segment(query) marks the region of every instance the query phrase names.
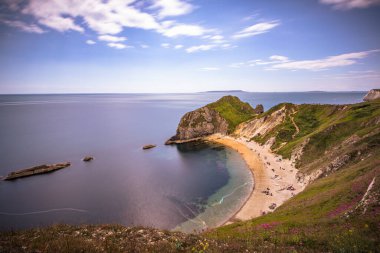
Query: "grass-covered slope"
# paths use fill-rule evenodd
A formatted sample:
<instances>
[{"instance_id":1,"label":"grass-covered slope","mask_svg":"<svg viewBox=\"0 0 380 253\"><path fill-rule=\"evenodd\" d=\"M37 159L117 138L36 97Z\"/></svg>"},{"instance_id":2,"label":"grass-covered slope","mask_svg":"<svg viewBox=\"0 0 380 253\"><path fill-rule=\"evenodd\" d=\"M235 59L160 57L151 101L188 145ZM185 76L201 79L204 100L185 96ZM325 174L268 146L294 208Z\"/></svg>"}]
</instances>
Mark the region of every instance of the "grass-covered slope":
<instances>
[{"instance_id":1,"label":"grass-covered slope","mask_svg":"<svg viewBox=\"0 0 380 253\"><path fill-rule=\"evenodd\" d=\"M211 103L206 106L215 110L228 122L229 126L229 132L233 132L237 125L250 119L256 114L255 110L251 106L250 104L242 102L238 97L234 96L225 96L215 102Z\"/></svg>"},{"instance_id":2,"label":"grass-covered slope","mask_svg":"<svg viewBox=\"0 0 380 253\"><path fill-rule=\"evenodd\" d=\"M275 107L256 118L268 117L285 107L286 115L282 122L270 131L263 135L252 136L252 139L264 143L275 136L272 148L277 153L289 158L295 150L304 147L297 161L297 166L304 175L317 175L304 191L286 202L272 213L247 222L241 222L216 229L207 233L208 237L222 241L229 245L229 250L240 252L247 251L270 252L380 252L380 100L351 105L304 105L282 104Z\"/></svg>"},{"instance_id":3,"label":"grass-covered slope","mask_svg":"<svg viewBox=\"0 0 380 253\"><path fill-rule=\"evenodd\" d=\"M264 114L257 117L264 117L285 106L286 110L286 115L285 120L274 129L265 135L253 136L253 140L263 144L268 141L271 137L275 137L275 141L272 147L273 150L287 158L290 158L296 147L304 143L303 153L296 166L301 168L317 159L323 157L329 150L350 137L355 138L362 138L376 133L380 131L379 123L380 121L380 100L350 105L316 105L304 104L300 105L288 104L281 104L273 108Z\"/></svg>"}]
</instances>

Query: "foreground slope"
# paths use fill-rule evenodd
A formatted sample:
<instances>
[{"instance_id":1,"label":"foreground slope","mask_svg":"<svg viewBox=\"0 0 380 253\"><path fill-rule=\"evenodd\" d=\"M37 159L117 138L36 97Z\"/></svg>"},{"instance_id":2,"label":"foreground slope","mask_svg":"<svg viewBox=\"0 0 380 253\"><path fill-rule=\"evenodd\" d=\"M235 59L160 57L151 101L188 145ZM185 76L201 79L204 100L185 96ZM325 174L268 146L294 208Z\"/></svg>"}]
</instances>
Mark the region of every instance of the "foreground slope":
<instances>
[{"instance_id":1,"label":"foreground slope","mask_svg":"<svg viewBox=\"0 0 380 253\"><path fill-rule=\"evenodd\" d=\"M299 170L299 180L308 184L305 190L287 201L273 212L249 221L236 223L208 231L198 235L187 235L143 228L127 228L119 226L60 226L16 232L0 233L0 252L7 252L201 252L359 252L379 252L380 244L380 99L368 102L350 105L308 105L280 104L261 114L252 115L231 131L231 135L238 137L245 137L271 147L273 151L287 158L291 158Z\"/></svg>"}]
</instances>

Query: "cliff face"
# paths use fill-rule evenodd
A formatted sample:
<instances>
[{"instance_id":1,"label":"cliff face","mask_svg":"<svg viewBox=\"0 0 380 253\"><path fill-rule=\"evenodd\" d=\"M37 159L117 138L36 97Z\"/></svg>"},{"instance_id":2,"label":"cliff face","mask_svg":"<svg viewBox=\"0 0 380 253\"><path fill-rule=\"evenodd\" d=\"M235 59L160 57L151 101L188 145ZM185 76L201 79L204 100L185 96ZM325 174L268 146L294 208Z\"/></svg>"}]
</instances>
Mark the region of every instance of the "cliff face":
<instances>
[{"instance_id":1,"label":"cliff face","mask_svg":"<svg viewBox=\"0 0 380 253\"><path fill-rule=\"evenodd\" d=\"M380 89L373 89L369 91L363 99L365 101L370 101L378 99L380 99Z\"/></svg>"},{"instance_id":2,"label":"cliff face","mask_svg":"<svg viewBox=\"0 0 380 253\"><path fill-rule=\"evenodd\" d=\"M217 111L206 106L198 109L194 111L186 113L181 119L177 129L176 135L171 138L167 143L168 144L175 142L188 140L197 138L209 135L215 133L219 133L226 134L228 130L228 123Z\"/></svg>"},{"instance_id":3,"label":"cliff face","mask_svg":"<svg viewBox=\"0 0 380 253\"><path fill-rule=\"evenodd\" d=\"M176 135L170 138L166 143L167 144L178 143L202 137L216 133L227 134L232 132L235 130L236 126L243 122L252 118L263 111L262 105L258 105L255 110L247 103L242 102L240 99L234 96L226 96L213 103L207 105L194 111L186 113L181 119L176 131Z\"/></svg>"}]
</instances>

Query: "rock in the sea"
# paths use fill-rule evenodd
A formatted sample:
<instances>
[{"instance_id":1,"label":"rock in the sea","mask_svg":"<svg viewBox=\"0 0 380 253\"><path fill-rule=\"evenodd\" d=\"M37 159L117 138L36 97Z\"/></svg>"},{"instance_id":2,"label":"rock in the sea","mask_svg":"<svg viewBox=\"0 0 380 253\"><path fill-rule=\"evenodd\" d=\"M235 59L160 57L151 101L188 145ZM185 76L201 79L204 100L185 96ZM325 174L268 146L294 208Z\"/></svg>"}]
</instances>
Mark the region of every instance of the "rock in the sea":
<instances>
[{"instance_id":1,"label":"rock in the sea","mask_svg":"<svg viewBox=\"0 0 380 253\"><path fill-rule=\"evenodd\" d=\"M95 158L90 156L85 156L82 160L85 162L89 162L93 160Z\"/></svg>"},{"instance_id":2,"label":"rock in the sea","mask_svg":"<svg viewBox=\"0 0 380 253\"><path fill-rule=\"evenodd\" d=\"M186 113L181 119L176 131L176 135L170 138L165 144L179 143L198 139L215 133L226 134L233 132L236 126L241 123L252 118L258 113L247 103L242 102L238 97L232 96L226 96L213 103L207 105L196 110ZM258 106L259 112L260 110L260 106Z\"/></svg>"},{"instance_id":3,"label":"rock in the sea","mask_svg":"<svg viewBox=\"0 0 380 253\"><path fill-rule=\"evenodd\" d=\"M69 162L64 162L66 163L50 164L51 165L46 164L25 169L13 172L12 172L5 177L4 180L12 180L24 177L26 177L41 174L49 173L57 170L65 168L71 165L71 163Z\"/></svg>"},{"instance_id":4,"label":"rock in the sea","mask_svg":"<svg viewBox=\"0 0 380 253\"><path fill-rule=\"evenodd\" d=\"M372 101L378 99L380 99L380 89L373 89L369 91L363 99L365 101Z\"/></svg>"},{"instance_id":5,"label":"rock in the sea","mask_svg":"<svg viewBox=\"0 0 380 253\"><path fill-rule=\"evenodd\" d=\"M148 145L143 146L143 150L155 148L156 146L157 145L150 144Z\"/></svg>"}]
</instances>

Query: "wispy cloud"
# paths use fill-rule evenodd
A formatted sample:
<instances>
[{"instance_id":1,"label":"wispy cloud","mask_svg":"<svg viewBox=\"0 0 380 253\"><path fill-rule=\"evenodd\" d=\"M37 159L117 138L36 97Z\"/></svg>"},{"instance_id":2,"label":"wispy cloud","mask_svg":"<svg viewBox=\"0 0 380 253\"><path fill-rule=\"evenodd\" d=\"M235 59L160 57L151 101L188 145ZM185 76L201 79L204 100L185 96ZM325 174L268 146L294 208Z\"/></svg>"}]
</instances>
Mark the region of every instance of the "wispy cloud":
<instances>
[{"instance_id":1,"label":"wispy cloud","mask_svg":"<svg viewBox=\"0 0 380 253\"><path fill-rule=\"evenodd\" d=\"M115 43L111 42L111 43L106 44L110 47L117 49L124 49L128 47L127 45L120 43Z\"/></svg>"},{"instance_id":2,"label":"wispy cloud","mask_svg":"<svg viewBox=\"0 0 380 253\"><path fill-rule=\"evenodd\" d=\"M178 16L187 14L194 10L194 6L189 3L185 1L177 0L153 0L154 4L150 7L153 9L159 9L159 13L158 14L160 18L162 18L170 16Z\"/></svg>"},{"instance_id":3,"label":"wispy cloud","mask_svg":"<svg viewBox=\"0 0 380 253\"><path fill-rule=\"evenodd\" d=\"M179 44L177 45L175 45L174 48L176 49L180 49L184 47L183 45Z\"/></svg>"},{"instance_id":4,"label":"wispy cloud","mask_svg":"<svg viewBox=\"0 0 380 253\"><path fill-rule=\"evenodd\" d=\"M332 6L337 9L341 9L345 10L357 8L367 8L374 5L380 5L380 0L321 0L319 1L323 4L333 5Z\"/></svg>"},{"instance_id":5,"label":"wispy cloud","mask_svg":"<svg viewBox=\"0 0 380 253\"><path fill-rule=\"evenodd\" d=\"M186 49L186 52L191 53L192 53L200 51L207 51L212 49L216 47L216 45L208 44L203 45L193 46Z\"/></svg>"},{"instance_id":6,"label":"wispy cloud","mask_svg":"<svg viewBox=\"0 0 380 253\"><path fill-rule=\"evenodd\" d=\"M124 37L120 37L109 35L102 35L97 37L99 38L98 39L102 41L113 42L121 42L126 40L128 38Z\"/></svg>"},{"instance_id":7,"label":"wispy cloud","mask_svg":"<svg viewBox=\"0 0 380 253\"><path fill-rule=\"evenodd\" d=\"M247 27L240 31L236 33L232 36L232 38L237 39L245 38L255 36L261 34L266 33L271 30L280 25L280 22L278 21L269 21L271 22L266 22L258 23L254 25Z\"/></svg>"},{"instance_id":8,"label":"wispy cloud","mask_svg":"<svg viewBox=\"0 0 380 253\"><path fill-rule=\"evenodd\" d=\"M347 66L352 65L358 63L358 60L368 57L372 53L380 52L380 49L367 51L356 52L326 57L326 58L310 60L290 60L287 56L275 55L269 57L269 60L263 60L259 59L251 60L243 62L239 62L230 64L229 67L234 68L250 67L259 66L265 66L267 70L276 70L280 69L295 70L305 70L316 71L325 70L333 68Z\"/></svg>"},{"instance_id":9,"label":"wispy cloud","mask_svg":"<svg viewBox=\"0 0 380 253\"><path fill-rule=\"evenodd\" d=\"M270 65L282 63L287 62L289 61L288 57L279 55L273 55L269 57L269 60L265 61L264 61L260 59L251 60L243 62L239 62L230 64L229 66L233 68L250 67L261 65Z\"/></svg>"},{"instance_id":10,"label":"wispy cloud","mask_svg":"<svg viewBox=\"0 0 380 253\"><path fill-rule=\"evenodd\" d=\"M205 34L210 31L199 25L187 24L183 24L172 22L164 24L159 30L158 28L158 32L167 37L174 38L180 36L201 36Z\"/></svg>"},{"instance_id":11,"label":"wispy cloud","mask_svg":"<svg viewBox=\"0 0 380 253\"><path fill-rule=\"evenodd\" d=\"M276 64L272 65L272 68L277 69L302 70L311 70L316 71L329 69L337 67L341 67L356 64L359 59L362 59L373 53L380 51L380 50L372 50L370 51L366 51L350 53L327 57L322 59L309 60L293 61L289 61L284 63Z\"/></svg>"},{"instance_id":12,"label":"wispy cloud","mask_svg":"<svg viewBox=\"0 0 380 253\"><path fill-rule=\"evenodd\" d=\"M28 24L24 22L15 20L0 20L0 22L12 27L14 27L26 32L33 33L41 34L45 32L42 28L34 24Z\"/></svg>"},{"instance_id":13,"label":"wispy cloud","mask_svg":"<svg viewBox=\"0 0 380 253\"><path fill-rule=\"evenodd\" d=\"M92 40L88 40L87 39L86 44L92 45L96 44L96 42Z\"/></svg>"},{"instance_id":14,"label":"wispy cloud","mask_svg":"<svg viewBox=\"0 0 380 253\"><path fill-rule=\"evenodd\" d=\"M170 47L170 44L168 43L163 43L162 42L161 47L166 48L166 49Z\"/></svg>"}]
</instances>

